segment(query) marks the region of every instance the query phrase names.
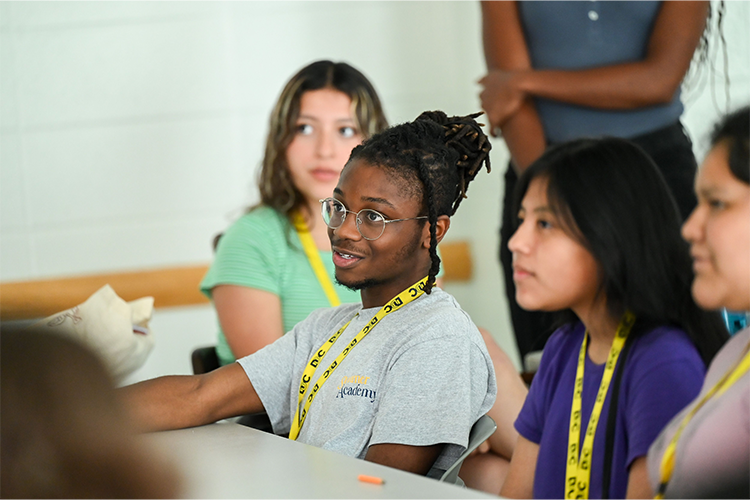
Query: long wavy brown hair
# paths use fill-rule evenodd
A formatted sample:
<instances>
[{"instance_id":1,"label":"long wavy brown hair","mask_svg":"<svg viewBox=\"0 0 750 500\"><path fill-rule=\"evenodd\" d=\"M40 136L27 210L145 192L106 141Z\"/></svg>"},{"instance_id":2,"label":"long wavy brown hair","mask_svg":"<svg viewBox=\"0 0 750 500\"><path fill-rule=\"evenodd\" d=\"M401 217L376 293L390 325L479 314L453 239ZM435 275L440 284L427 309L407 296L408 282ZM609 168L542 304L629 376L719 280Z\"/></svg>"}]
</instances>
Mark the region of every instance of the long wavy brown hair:
<instances>
[{"instance_id":1,"label":"long wavy brown hair","mask_svg":"<svg viewBox=\"0 0 750 500\"><path fill-rule=\"evenodd\" d=\"M291 214L305 206L304 195L293 185L286 156L286 151L294 136L300 109L301 97L305 92L327 88L334 89L346 94L351 100L354 119L358 130L365 139L388 127L379 97L370 81L358 70L346 63L323 60L314 62L303 68L291 78L282 91L271 115L264 157L258 183L261 200L259 206L268 206L283 214L291 221Z\"/></svg>"}]
</instances>

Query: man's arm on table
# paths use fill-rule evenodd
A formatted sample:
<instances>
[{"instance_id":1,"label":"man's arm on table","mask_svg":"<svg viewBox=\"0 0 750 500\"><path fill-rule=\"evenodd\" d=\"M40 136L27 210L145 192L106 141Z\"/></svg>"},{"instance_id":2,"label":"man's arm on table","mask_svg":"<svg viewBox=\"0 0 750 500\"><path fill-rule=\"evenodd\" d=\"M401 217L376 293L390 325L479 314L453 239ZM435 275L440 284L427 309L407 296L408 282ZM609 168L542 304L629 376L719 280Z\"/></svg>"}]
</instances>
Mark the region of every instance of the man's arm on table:
<instances>
[{"instance_id":1,"label":"man's arm on table","mask_svg":"<svg viewBox=\"0 0 750 500\"><path fill-rule=\"evenodd\" d=\"M191 376L166 376L137 383L120 389L120 394L135 423L143 431L153 431L175 429L198 426L210 423L226 418L244 414L262 412L264 408L255 390L241 366L235 362L206 374Z\"/></svg>"},{"instance_id":2,"label":"man's arm on table","mask_svg":"<svg viewBox=\"0 0 750 500\"><path fill-rule=\"evenodd\" d=\"M414 446L401 444L385 443L373 445L369 447L364 460L422 475L426 475L437 459L443 449L444 445L440 444L428 446Z\"/></svg>"}]
</instances>

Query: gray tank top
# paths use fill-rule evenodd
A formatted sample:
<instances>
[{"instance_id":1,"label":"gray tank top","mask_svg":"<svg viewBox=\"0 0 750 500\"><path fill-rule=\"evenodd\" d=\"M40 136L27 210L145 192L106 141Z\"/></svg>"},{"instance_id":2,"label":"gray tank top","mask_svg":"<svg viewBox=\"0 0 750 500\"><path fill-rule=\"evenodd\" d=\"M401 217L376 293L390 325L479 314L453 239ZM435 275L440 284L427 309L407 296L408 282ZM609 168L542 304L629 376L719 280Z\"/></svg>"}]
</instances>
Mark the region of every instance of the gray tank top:
<instances>
[{"instance_id":1,"label":"gray tank top","mask_svg":"<svg viewBox=\"0 0 750 500\"><path fill-rule=\"evenodd\" d=\"M519 5L520 16L533 67L537 69L581 69L641 60L645 55L652 28L661 6L661 2L645 1L521 1ZM556 143L582 137L592 137L606 135L629 138L665 127L678 120L683 111L679 88L669 104L624 111L610 111L568 104L541 98L535 99L548 142Z\"/></svg>"}]
</instances>

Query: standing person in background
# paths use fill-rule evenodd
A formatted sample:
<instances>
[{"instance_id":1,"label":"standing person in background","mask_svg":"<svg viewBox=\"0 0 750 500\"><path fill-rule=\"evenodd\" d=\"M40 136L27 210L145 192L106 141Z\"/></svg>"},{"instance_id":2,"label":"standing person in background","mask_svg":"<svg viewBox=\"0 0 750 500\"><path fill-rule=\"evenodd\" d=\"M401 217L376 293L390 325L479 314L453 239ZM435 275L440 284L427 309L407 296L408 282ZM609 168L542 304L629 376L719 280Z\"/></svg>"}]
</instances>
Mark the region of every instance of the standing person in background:
<instances>
[{"instance_id":1,"label":"standing person in background","mask_svg":"<svg viewBox=\"0 0 750 500\"><path fill-rule=\"evenodd\" d=\"M217 354L222 366L254 352L279 338L315 309L360 301L357 293L335 284L332 280L334 270L326 225L319 218L319 199L330 197L352 149L370 136L385 129L387 124L379 98L373 86L363 74L348 64L321 60L304 67L286 84L271 114L269 132L259 181L260 203L232 225L219 240L215 259L201 284L201 290L212 300L218 315L220 326Z\"/></svg>"},{"instance_id":2,"label":"standing person in background","mask_svg":"<svg viewBox=\"0 0 750 500\"><path fill-rule=\"evenodd\" d=\"M649 450L648 467L652 486L659 498L748 498L750 494L750 327L734 335L718 353L709 368L700 396L672 420ZM715 130L711 140L712 148L703 163L696 181L698 206L683 226L682 233L691 246L695 275L691 292L699 306L712 310L724 307L739 311L750 311L750 108L744 107L726 118Z\"/></svg>"},{"instance_id":3,"label":"standing person in background","mask_svg":"<svg viewBox=\"0 0 750 500\"><path fill-rule=\"evenodd\" d=\"M614 136L630 139L644 149L658 165L685 219L696 203L692 188L696 165L691 143L680 122L683 106L680 100L680 86L698 46L699 58L704 58L707 50L707 17L710 13L709 1L612 1L482 2L484 51L488 72L480 81L482 104L495 135L502 134L512 156L505 177L500 255L513 325L522 363L526 354L542 348L552 330L551 318L546 314L525 312L516 304L510 252L507 248L515 215L510 208L513 190L519 174L550 145L582 137Z\"/></svg>"},{"instance_id":4,"label":"standing person in background","mask_svg":"<svg viewBox=\"0 0 750 500\"><path fill-rule=\"evenodd\" d=\"M647 450L664 426L699 393L706 367L728 336L720 316L700 309L689 294L693 274L687 246L680 236L679 212L665 182L650 157L632 142L618 138L580 139L549 148L519 179L516 201L517 227L510 241L518 304L529 310L558 311L561 327L552 334L515 425L520 434L501 495L518 498L642 498L651 495L646 465Z\"/></svg>"}]
</instances>

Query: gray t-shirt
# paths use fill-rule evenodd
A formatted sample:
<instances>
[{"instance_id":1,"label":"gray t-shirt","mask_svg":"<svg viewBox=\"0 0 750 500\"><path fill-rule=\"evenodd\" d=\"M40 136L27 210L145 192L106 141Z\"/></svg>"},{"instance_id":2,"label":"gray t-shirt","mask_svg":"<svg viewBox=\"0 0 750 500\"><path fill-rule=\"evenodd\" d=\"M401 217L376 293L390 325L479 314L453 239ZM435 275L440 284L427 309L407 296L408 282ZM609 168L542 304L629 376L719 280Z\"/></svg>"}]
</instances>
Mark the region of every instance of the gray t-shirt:
<instances>
[{"instance_id":1,"label":"gray t-shirt","mask_svg":"<svg viewBox=\"0 0 750 500\"><path fill-rule=\"evenodd\" d=\"M426 294L383 318L361 342L357 344L318 392L298 437L299 441L354 457L364 458L370 445L388 443L422 446L447 443L428 476L437 477L454 462L467 446L470 428L477 419L488 411L494 402L497 391L494 370L484 342L476 327L452 296L435 287L430 295ZM256 353L239 360L264 405L277 435L289 433L297 404L300 379L305 367L315 352L348 321L352 322L322 360L308 388L308 392L323 372L377 312L379 308L362 309L362 304L348 304L337 307L316 310L289 333Z\"/></svg>"}]
</instances>

